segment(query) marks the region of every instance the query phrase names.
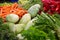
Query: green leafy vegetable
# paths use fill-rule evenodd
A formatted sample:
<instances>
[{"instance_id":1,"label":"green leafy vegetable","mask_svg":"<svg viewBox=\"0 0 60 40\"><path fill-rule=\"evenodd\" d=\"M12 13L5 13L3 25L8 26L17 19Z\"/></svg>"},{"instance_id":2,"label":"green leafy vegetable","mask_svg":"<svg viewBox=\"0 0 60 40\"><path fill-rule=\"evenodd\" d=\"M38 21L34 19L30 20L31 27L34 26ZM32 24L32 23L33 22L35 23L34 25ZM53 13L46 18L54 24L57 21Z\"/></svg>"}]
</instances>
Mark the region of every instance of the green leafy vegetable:
<instances>
[{"instance_id":1,"label":"green leafy vegetable","mask_svg":"<svg viewBox=\"0 0 60 40\"><path fill-rule=\"evenodd\" d=\"M18 40L18 37L17 39L16 34L10 31L9 26L3 23L3 20L4 19L0 18L0 40Z\"/></svg>"},{"instance_id":2,"label":"green leafy vegetable","mask_svg":"<svg viewBox=\"0 0 60 40\"><path fill-rule=\"evenodd\" d=\"M30 29L28 30L23 31L22 33L23 37L24 35L26 39L27 37L27 40L46 40L47 38L47 34L44 32L39 30L34 27L30 27Z\"/></svg>"},{"instance_id":3,"label":"green leafy vegetable","mask_svg":"<svg viewBox=\"0 0 60 40\"><path fill-rule=\"evenodd\" d=\"M22 33L23 37L24 35L26 39L29 40L36 40L34 39L39 40L59 40L59 35L58 37L59 33L59 24L58 24L60 22L56 21L56 17L55 19L54 17L49 15L42 12L41 15L37 15L37 20L34 21L34 25L27 30L23 31ZM45 35L41 37L40 38L41 35ZM41 32L42 30L42 34L40 34ZM36 34L37 34L37 35L36 36ZM38 36L39 36L39 37L38 38ZM36 39L36 37L37 37L37 38ZM57 22L58 22L58 23L57 23Z\"/></svg>"},{"instance_id":4,"label":"green leafy vegetable","mask_svg":"<svg viewBox=\"0 0 60 40\"><path fill-rule=\"evenodd\" d=\"M27 9L27 10L32 6L36 4L42 4L41 1L42 0L28 0L29 2L24 5L23 4L23 8Z\"/></svg>"}]
</instances>

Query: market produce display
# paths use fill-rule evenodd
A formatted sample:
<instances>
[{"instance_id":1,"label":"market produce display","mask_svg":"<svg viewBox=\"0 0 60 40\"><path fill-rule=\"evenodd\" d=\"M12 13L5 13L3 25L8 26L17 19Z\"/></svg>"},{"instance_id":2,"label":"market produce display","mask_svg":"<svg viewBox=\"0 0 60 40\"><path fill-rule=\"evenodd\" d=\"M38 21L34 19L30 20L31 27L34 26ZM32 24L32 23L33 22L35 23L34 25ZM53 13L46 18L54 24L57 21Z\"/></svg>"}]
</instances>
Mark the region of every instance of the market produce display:
<instances>
[{"instance_id":1,"label":"market produce display","mask_svg":"<svg viewBox=\"0 0 60 40\"><path fill-rule=\"evenodd\" d=\"M20 3L13 3L10 5L6 5L0 6L0 40L60 40L60 13L59 15L60 11L60 4L59 6L60 1L58 0L56 3L56 0L20 0L18 1L22 3L18 4ZM20 6L21 5L23 6ZM55 6L56 5L58 6Z\"/></svg>"}]
</instances>

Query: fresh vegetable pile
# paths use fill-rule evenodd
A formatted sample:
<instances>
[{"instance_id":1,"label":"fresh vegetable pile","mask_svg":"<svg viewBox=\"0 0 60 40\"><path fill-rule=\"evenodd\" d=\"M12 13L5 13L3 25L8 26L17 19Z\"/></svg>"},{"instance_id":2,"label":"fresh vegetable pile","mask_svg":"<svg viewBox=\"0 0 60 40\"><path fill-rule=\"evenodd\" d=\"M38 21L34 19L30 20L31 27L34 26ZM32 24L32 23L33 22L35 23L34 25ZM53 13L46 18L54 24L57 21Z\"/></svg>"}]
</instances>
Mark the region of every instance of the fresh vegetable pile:
<instances>
[{"instance_id":1,"label":"fresh vegetable pile","mask_svg":"<svg viewBox=\"0 0 60 40\"><path fill-rule=\"evenodd\" d=\"M25 13L26 15L27 11L28 10L26 10L21 7L19 7L17 3L15 3L10 6L1 6L0 9L0 18L1 16L4 20L8 14L15 14L19 16L20 19Z\"/></svg>"},{"instance_id":2,"label":"fresh vegetable pile","mask_svg":"<svg viewBox=\"0 0 60 40\"><path fill-rule=\"evenodd\" d=\"M25 2L26 4L22 3L23 5L22 7L19 7L17 3L15 3L13 5L10 5L10 6L2 6L2 7L0 7L0 40L60 40L60 15L56 13L53 14L51 15L49 13L44 11L44 8L42 7L43 5L42 5L41 0L36 1L36 0L32 0L32 1L31 0L28 0L28 1L27 0ZM30 6L25 5L28 4L29 5L30 4ZM34 3L31 5L31 3ZM39 3L39 1L41 2ZM27 9L26 11L25 9ZM24 9L24 8L26 8ZM54 11L54 12L56 12ZM5 20L5 22L4 21ZM22 2L22 1L21 1ZM34 1L34 2L33 2ZM48 2L48 1L47 1ZM35 3L36 2L36 3ZM41 3L41 4L40 3ZM42 10L43 9L43 10Z\"/></svg>"}]
</instances>

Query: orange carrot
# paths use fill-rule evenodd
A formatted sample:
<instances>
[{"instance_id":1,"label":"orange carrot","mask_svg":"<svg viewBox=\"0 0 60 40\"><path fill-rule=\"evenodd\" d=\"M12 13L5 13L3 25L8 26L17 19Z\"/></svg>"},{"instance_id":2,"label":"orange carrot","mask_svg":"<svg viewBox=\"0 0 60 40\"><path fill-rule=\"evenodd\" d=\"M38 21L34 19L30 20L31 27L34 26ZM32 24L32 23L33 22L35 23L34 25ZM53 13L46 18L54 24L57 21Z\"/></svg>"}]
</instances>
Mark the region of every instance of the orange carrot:
<instances>
[{"instance_id":1,"label":"orange carrot","mask_svg":"<svg viewBox=\"0 0 60 40\"><path fill-rule=\"evenodd\" d=\"M7 15L12 13L17 15L21 18L23 15L27 13L27 10L23 9L22 7L18 7L18 4L16 3L12 4L14 5L8 6L4 6L0 7L0 17L2 17L5 21L5 19Z\"/></svg>"}]
</instances>

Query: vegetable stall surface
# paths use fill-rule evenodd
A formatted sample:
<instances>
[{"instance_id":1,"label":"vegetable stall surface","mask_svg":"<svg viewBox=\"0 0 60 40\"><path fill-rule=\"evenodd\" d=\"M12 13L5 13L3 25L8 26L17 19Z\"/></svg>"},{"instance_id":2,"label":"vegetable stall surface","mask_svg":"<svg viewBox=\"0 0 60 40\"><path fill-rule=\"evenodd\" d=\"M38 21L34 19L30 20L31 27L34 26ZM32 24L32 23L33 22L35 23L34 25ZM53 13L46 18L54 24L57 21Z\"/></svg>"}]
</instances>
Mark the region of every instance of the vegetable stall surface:
<instances>
[{"instance_id":1,"label":"vegetable stall surface","mask_svg":"<svg viewBox=\"0 0 60 40\"><path fill-rule=\"evenodd\" d=\"M27 3L28 3L28 5L24 4L24 6L20 7L18 5L17 3L15 3L13 5L9 5L9 6L2 6L0 7L0 35L1 37L0 37L0 40L60 40L60 15L59 14L53 14L53 15L50 15L51 14L45 13L44 11L39 12L41 8L43 9L42 5L40 5L40 2L41 0L25 0L28 1ZM3 21L6 20L6 22ZM25 2L23 1L23 3ZM23 8L25 8L24 10ZM26 11L25 9L27 9ZM12 16L11 14L13 14ZM31 4L29 5L29 4ZM24 7L22 8L22 7ZM37 5L37 6L36 6ZM28 10L28 11L27 11ZM8 17L7 17L8 16Z\"/></svg>"}]
</instances>

